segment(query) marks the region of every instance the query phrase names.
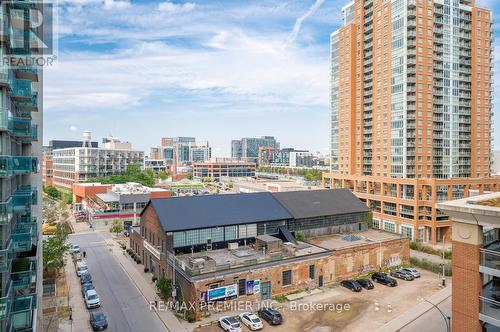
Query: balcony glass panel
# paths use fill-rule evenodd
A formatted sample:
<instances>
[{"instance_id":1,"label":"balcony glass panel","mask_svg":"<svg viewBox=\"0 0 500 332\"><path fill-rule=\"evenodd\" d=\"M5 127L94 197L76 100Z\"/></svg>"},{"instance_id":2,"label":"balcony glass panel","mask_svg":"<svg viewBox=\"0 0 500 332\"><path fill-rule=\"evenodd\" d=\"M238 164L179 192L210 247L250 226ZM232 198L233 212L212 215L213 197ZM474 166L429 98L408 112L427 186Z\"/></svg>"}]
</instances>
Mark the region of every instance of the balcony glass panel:
<instances>
[{"instance_id":1,"label":"balcony glass panel","mask_svg":"<svg viewBox=\"0 0 500 332\"><path fill-rule=\"evenodd\" d=\"M22 259L12 262L12 271L11 275L12 287L15 289L19 289L30 288L35 284L36 280L36 263L27 259Z\"/></svg>"},{"instance_id":2,"label":"balcony glass panel","mask_svg":"<svg viewBox=\"0 0 500 332\"><path fill-rule=\"evenodd\" d=\"M13 291L11 285L9 283L9 287L7 292L5 296L0 298L0 319L3 319L7 317L10 313L12 305L12 301Z\"/></svg>"},{"instance_id":3,"label":"balcony glass panel","mask_svg":"<svg viewBox=\"0 0 500 332\"><path fill-rule=\"evenodd\" d=\"M21 174L27 174L36 171L37 167L37 158L26 156L0 156L0 176L7 176Z\"/></svg>"},{"instance_id":4,"label":"balcony glass panel","mask_svg":"<svg viewBox=\"0 0 500 332\"><path fill-rule=\"evenodd\" d=\"M500 251L494 250L482 249L481 252L481 266L482 266L500 271Z\"/></svg>"},{"instance_id":5,"label":"balcony glass panel","mask_svg":"<svg viewBox=\"0 0 500 332\"><path fill-rule=\"evenodd\" d=\"M32 97L31 82L27 80L20 79L16 79L11 81L11 86L13 97L30 99Z\"/></svg>"},{"instance_id":6,"label":"balcony glass panel","mask_svg":"<svg viewBox=\"0 0 500 332\"><path fill-rule=\"evenodd\" d=\"M500 319L500 302L492 299L481 296L479 297L480 301L480 313L484 315L492 318L498 320Z\"/></svg>"}]
</instances>

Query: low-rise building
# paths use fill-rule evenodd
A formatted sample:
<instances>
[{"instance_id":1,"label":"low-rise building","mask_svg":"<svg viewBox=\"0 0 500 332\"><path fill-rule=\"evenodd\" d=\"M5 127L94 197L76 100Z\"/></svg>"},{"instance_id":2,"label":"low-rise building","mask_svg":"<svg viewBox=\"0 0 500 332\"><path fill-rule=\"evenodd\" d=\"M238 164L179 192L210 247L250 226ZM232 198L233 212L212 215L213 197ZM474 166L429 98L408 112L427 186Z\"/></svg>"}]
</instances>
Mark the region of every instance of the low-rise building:
<instances>
[{"instance_id":1,"label":"low-rise building","mask_svg":"<svg viewBox=\"0 0 500 332\"><path fill-rule=\"evenodd\" d=\"M256 164L251 162L237 161L213 161L209 162L193 163L193 178L198 179L211 178L215 179L219 179L225 177L255 177L256 168Z\"/></svg>"},{"instance_id":2,"label":"low-rise building","mask_svg":"<svg viewBox=\"0 0 500 332\"><path fill-rule=\"evenodd\" d=\"M166 198L171 196L171 192L161 188L155 188L147 187L137 183L130 182L125 184L118 184L112 185L96 183L73 184L73 190L75 201L75 210L83 212L87 221L91 223L95 228L106 227L115 221L121 222L126 226L139 225L139 216L149 200L153 198Z\"/></svg>"},{"instance_id":3,"label":"low-rise building","mask_svg":"<svg viewBox=\"0 0 500 332\"><path fill-rule=\"evenodd\" d=\"M269 299L277 295L323 286L347 278L364 274L379 268L400 265L409 260L409 243L406 237L368 228L370 217L367 207L347 190L318 190L275 193L268 192L245 194L178 197L167 199L152 199L141 214L140 228L132 232L130 239L130 247L141 259L147 269L156 276L165 276L175 281L177 299L194 305L195 315L198 319L208 303L238 299L250 301Z\"/></svg>"},{"instance_id":4,"label":"low-rise building","mask_svg":"<svg viewBox=\"0 0 500 332\"><path fill-rule=\"evenodd\" d=\"M163 172L167 172L167 166L165 160L159 159L155 159L145 158L143 168L144 170L149 169L153 170L153 172L157 173L163 171Z\"/></svg>"},{"instance_id":5,"label":"low-rise building","mask_svg":"<svg viewBox=\"0 0 500 332\"><path fill-rule=\"evenodd\" d=\"M266 179L244 178L239 178L237 179L223 179L223 182L231 183L234 191L240 193L265 192L267 191L272 192L296 191L316 189L321 189L315 185L314 187L306 185L297 181L289 180L276 180Z\"/></svg>"},{"instance_id":6,"label":"low-rise building","mask_svg":"<svg viewBox=\"0 0 500 332\"><path fill-rule=\"evenodd\" d=\"M500 331L500 193L492 193L448 202L437 203L437 207L450 216L452 220L452 315L451 313L453 330L477 332L484 331Z\"/></svg>"}]
</instances>

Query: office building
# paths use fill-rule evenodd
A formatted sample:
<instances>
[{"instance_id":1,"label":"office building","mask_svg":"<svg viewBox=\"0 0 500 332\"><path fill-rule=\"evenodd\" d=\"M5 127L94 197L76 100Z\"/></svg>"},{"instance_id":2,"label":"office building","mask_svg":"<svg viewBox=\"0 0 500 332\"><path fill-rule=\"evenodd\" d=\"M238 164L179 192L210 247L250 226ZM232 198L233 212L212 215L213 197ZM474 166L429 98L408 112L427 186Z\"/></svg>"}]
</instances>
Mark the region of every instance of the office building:
<instances>
[{"instance_id":1,"label":"office building","mask_svg":"<svg viewBox=\"0 0 500 332\"><path fill-rule=\"evenodd\" d=\"M30 5L25 6L17 2L2 2L1 29L0 33L1 37L0 90L1 99L0 116L0 139L1 143L0 170L1 199L0 220L0 331L33 331L42 329L41 323L42 311L41 306L42 280L41 239L40 235L41 213L41 188L42 178L39 169L42 155L43 89L42 68L35 65L19 66L9 63L6 59L25 57L29 58L38 56L38 50L27 47L22 48L22 52L18 52L19 40L24 40L21 34L26 25L37 27L30 13Z\"/></svg>"},{"instance_id":2,"label":"office building","mask_svg":"<svg viewBox=\"0 0 500 332\"><path fill-rule=\"evenodd\" d=\"M168 166L174 166L174 160L178 166L189 165L194 162L201 162L210 160L212 151L208 141L196 141L196 137L162 137L160 146L151 148L150 155L151 153L151 159L164 160Z\"/></svg>"},{"instance_id":3,"label":"office building","mask_svg":"<svg viewBox=\"0 0 500 332\"><path fill-rule=\"evenodd\" d=\"M165 160L159 159L150 159L146 157L144 160L143 170L149 169L153 170L153 172L157 173L162 171L167 173L167 169Z\"/></svg>"},{"instance_id":4,"label":"office building","mask_svg":"<svg viewBox=\"0 0 500 332\"><path fill-rule=\"evenodd\" d=\"M231 158L241 160L258 163L259 154L259 147L267 147L276 149L280 149L280 145L273 136L263 136L259 138L243 138L239 140L231 140Z\"/></svg>"},{"instance_id":5,"label":"office building","mask_svg":"<svg viewBox=\"0 0 500 332\"><path fill-rule=\"evenodd\" d=\"M458 0L454 1L432 0L428 1L406 0L385 1L355 0L342 7L344 21L342 27L331 34L331 172L324 175L324 186L331 188L349 188L371 208L374 214L374 226L403 234L415 241L436 243L449 240L451 222L448 216L435 207L437 202L480 193L499 190L500 181L490 177L492 94L492 17L489 10L476 6L474 1Z\"/></svg>"},{"instance_id":6,"label":"office building","mask_svg":"<svg viewBox=\"0 0 500 332\"><path fill-rule=\"evenodd\" d=\"M452 236L453 244L452 249L453 253L452 262L452 311L451 315L453 331L491 332L500 330L500 193L493 193L475 197L440 203L438 207L452 217Z\"/></svg>"},{"instance_id":7,"label":"office building","mask_svg":"<svg viewBox=\"0 0 500 332\"><path fill-rule=\"evenodd\" d=\"M207 302L237 300L250 302L270 299L278 295L301 291L331 284L381 268L389 267L406 262L409 254L408 238L367 228L370 217L367 207L347 190L319 190L275 193L264 192L247 194L209 195L152 199L141 214L140 227L134 228L130 238L130 247L154 276L165 276L174 280L178 299L194 304L194 316L199 320L203 311L207 311ZM300 241L295 238L298 233L304 235Z\"/></svg>"},{"instance_id":8,"label":"office building","mask_svg":"<svg viewBox=\"0 0 500 332\"><path fill-rule=\"evenodd\" d=\"M144 152L131 149L130 143L117 141L114 137L112 141L104 141L104 147L97 148L91 147L90 132L85 132L86 137L83 141L82 147L78 147L58 149L52 150L53 166L53 185L67 189L72 189L73 183L88 182L93 180L98 177L104 177L124 173L129 165L134 164L142 166L144 162ZM124 147L128 149L119 149Z\"/></svg>"},{"instance_id":9,"label":"office building","mask_svg":"<svg viewBox=\"0 0 500 332\"><path fill-rule=\"evenodd\" d=\"M246 162L237 160L238 161L213 161L198 163L194 163L192 168L193 174L193 179L201 180L205 178L209 178L218 180L224 177L255 177L256 167L255 163Z\"/></svg>"}]
</instances>

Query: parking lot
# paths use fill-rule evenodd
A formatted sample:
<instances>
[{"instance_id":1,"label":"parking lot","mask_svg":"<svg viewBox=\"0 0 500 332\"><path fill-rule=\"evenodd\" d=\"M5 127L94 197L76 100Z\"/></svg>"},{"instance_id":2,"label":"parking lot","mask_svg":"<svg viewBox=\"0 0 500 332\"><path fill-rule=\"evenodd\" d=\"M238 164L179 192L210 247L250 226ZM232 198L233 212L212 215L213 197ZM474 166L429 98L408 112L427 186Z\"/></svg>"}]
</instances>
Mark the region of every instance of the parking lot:
<instances>
[{"instance_id":1,"label":"parking lot","mask_svg":"<svg viewBox=\"0 0 500 332\"><path fill-rule=\"evenodd\" d=\"M283 314L284 320L283 324L278 326L270 326L264 321L264 330L281 332L302 331L326 332L339 330L350 331L374 330L400 315L417 304L422 298L426 298L441 289L437 275L426 271L420 271L423 277L410 281L398 280L398 286L393 288L388 287L376 283L374 289L370 290L363 289L360 293L355 293L342 287L325 288L323 292L315 295L308 296L300 300L278 304L280 312ZM194 331L201 332L210 332L223 331L215 322L210 326L197 327ZM347 303L349 310L331 310L333 305L344 308ZM322 310L315 309L311 304L323 304ZM213 316L212 320L215 321L221 315ZM245 326L242 331L250 331ZM238 314L234 312L229 314Z\"/></svg>"}]
</instances>

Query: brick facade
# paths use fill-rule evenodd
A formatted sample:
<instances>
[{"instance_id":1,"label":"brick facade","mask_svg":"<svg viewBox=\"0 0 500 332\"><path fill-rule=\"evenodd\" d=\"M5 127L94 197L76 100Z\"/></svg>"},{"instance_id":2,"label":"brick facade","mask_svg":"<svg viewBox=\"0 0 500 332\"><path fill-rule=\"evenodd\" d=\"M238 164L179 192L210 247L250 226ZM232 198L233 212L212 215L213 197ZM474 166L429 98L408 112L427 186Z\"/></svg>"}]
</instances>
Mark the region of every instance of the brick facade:
<instances>
[{"instance_id":1,"label":"brick facade","mask_svg":"<svg viewBox=\"0 0 500 332\"><path fill-rule=\"evenodd\" d=\"M466 244L462 242L452 241L453 248L452 267L453 271L452 284L452 321L453 331L465 331L469 332L478 331L482 331L478 313L480 308L479 297L482 293L482 285L481 276L478 271L478 267L480 262L480 251L481 245Z\"/></svg>"}]
</instances>

